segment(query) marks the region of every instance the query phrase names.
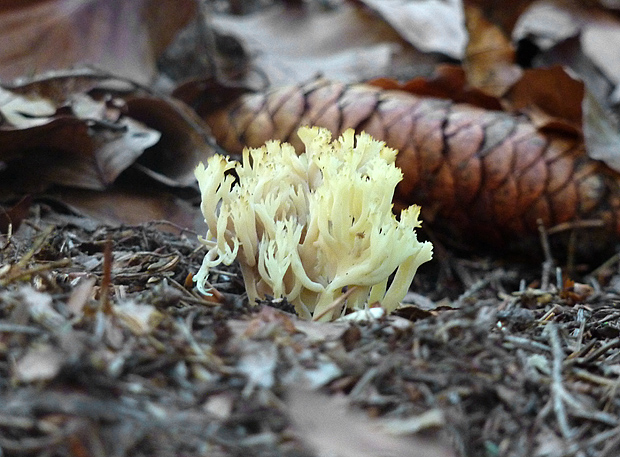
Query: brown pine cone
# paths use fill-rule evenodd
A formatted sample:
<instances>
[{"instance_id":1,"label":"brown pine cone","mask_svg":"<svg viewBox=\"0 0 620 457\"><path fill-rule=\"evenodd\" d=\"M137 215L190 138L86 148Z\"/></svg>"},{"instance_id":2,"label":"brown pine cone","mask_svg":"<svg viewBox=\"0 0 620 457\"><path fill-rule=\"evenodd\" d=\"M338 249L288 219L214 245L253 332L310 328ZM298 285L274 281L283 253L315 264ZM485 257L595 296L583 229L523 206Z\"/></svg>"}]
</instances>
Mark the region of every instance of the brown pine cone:
<instances>
[{"instance_id":1,"label":"brown pine cone","mask_svg":"<svg viewBox=\"0 0 620 457\"><path fill-rule=\"evenodd\" d=\"M421 97L399 91L385 90L365 84L344 84L322 79L305 85L284 87L267 92L243 95L230 105L204 116L219 144L230 153L239 153L244 146L258 147L270 138L290 142L297 148L302 147L295 130L301 125L314 125L329 128L335 137L350 127L370 134L398 150L397 165L403 170L404 178L397 190L395 206L422 205L423 220L446 239L469 244L476 240L493 247L507 247L537 235L539 219L552 233L554 228L583 226L600 241L615 242L620 234L620 174L600 162L588 158L582 140L554 133L542 133L525 118L439 99Z\"/></svg>"}]
</instances>

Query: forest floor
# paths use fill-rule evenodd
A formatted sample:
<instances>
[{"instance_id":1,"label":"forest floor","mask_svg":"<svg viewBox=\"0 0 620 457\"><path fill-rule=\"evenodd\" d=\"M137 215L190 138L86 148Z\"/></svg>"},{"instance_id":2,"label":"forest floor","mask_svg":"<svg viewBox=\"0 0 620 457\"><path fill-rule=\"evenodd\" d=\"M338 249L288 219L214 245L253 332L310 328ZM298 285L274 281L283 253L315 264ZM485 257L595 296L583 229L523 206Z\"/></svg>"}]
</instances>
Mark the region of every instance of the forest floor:
<instances>
[{"instance_id":1,"label":"forest floor","mask_svg":"<svg viewBox=\"0 0 620 457\"><path fill-rule=\"evenodd\" d=\"M140 456L224 455L287 456L333 455L346 456L612 456L620 454L619 335L620 276L615 258L597 271L587 284L565 282L558 287L555 268L535 266L517 267L497 260L448 257L422 268L404 307L393 316L316 324L297 319L287 303L272 300L250 307L235 263L211 277L217 293L207 298L196 293L190 278L199 268L204 253L195 233L170 233L174 228L163 223L113 228L39 209L40 215L29 218L14 236L1 238L0 265L0 447L5 455Z\"/></svg>"}]
</instances>

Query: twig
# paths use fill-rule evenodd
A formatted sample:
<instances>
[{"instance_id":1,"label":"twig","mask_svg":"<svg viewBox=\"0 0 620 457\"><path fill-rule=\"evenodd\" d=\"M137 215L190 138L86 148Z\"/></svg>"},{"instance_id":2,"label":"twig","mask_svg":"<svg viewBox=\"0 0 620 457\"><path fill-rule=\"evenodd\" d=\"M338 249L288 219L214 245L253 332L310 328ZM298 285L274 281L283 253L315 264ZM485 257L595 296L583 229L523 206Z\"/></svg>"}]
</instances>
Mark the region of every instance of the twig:
<instances>
[{"instance_id":1,"label":"twig","mask_svg":"<svg viewBox=\"0 0 620 457\"><path fill-rule=\"evenodd\" d=\"M597 359L609 350L615 348L620 347L620 338L616 338L609 341L603 345L599 348L593 351L586 356L582 358L578 359L570 359L570 365L578 362L581 364L586 364L591 363Z\"/></svg>"},{"instance_id":2,"label":"twig","mask_svg":"<svg viewBox=\"0 0 620 457\"><path fill-rule=\"evenodd\" d=\"M322 312L318 315L313 317L313 321L318 321L328 313L341 306L352 293L357 290L357 286L351 286L347 291L337 298Z\"/></svg>"},{"instance_id":3,"label":"twig","mask_svg":"<svg viewBox=\"0 0 620 457\"><path fill-rule=\"evenodd\" d=\"M566 396L568 396L563 386L562 373L562 364L564 357L556 324L551 320L547 325L546 330L548 333L553 355L552 378L552 386L551 386L553 410L556 416L560 430L565 439L572 439L574 432L569 425L564 402Z\"/></svg>"},{"instance_id":4,"label":"twig","mask_svg":"<svg viewBox=\"0 0 620 457\"><path fill-rule=\"evenodd\" d=\"M547 232L545 227L541 219L537 220L541 246L545 259L543 263L542 268L541 289L544 291L548 291L549 285L549 278L550 272L552 268L555 263L552 256Z\"/></svg>"},{"instance_id":5,"label":"twig","mask_svg":"<svg viewBox=\"0 0 620 457\"><path fill-rule=\"evenodd\" d=\"M100 299L100 308L103 313L109 315L113 313L110 303L109 294L109 290L111 285L112 257L112 242L110 238L108 238L105 243L103 265L103 274L100 287L101 292Z\"/></svg>"},{"instance_id":6,"label":"twig","mask_svg":"<svg viewBox=\"0 0 620 457\"><path fill-rule=\"evenodd\" d=\"M24 268L28 262L41 247L43 245L54 229L54 226L49 226L40 234L35 241L31 249L16 263L16 267L20 268Z\"/></svg>"},{"instance_id":7,"label":"twig","mask_svg":"<svg viewBox=\"0 0 620 457\"><path fill-rule=\"evenodd\" d=\"M620 253L616 253L594 270L590 273L590 276L595 277L599 276L599 274L606 270L610 269L613 265L620 262Z\"/></svg>"},{"instance_id":8,"label":"twig","mask_svg":"<svg viewBox=\"0 0 620 457\"><path fill-rule=\"evenodd\" d=\"M71 263L71 259L61 259L61 260L49 262L44 264L37 265L27 270L24 270L17 268L15 272L11 272L5 277L0 280L0 286L4 287L12 282L32 275L38 273L56 268L69 266Z\"/></svg>"},{"instance_id":9,"label":"twig","mask_svg":"<svg viewBox=\"0 0 620 457\"><path fill-rule=\"evenodd\" d=\"M13 228L13 224L9 223L6 236L6 242L1 246L0 247L0 251L2 251L6 249L10 244L12 240Z\"/></svg>"},{"instance_id":10,"label":"twig","mask_svg":"<svg viewBox=\"0 0 620 457\"><path fill-rule=\"evenodd\" d=\"M0 333L18 333L31 334L36 335L42 333L42 330L39 328L30 326L15 324L4 322L0 322Z\"/></svg>"},{"instance_id":11,"label":"twig","mask_svg":"<svg viewBox=\"0 0 620 457\"><path fill-rule=\"evenodd\" d=\"M585 316L585 312L583 308L580 308L577 313L577 321L579 322L579 326L576 345L577 351L582 347L586 321Z\"/></svg>"}]
</instances>

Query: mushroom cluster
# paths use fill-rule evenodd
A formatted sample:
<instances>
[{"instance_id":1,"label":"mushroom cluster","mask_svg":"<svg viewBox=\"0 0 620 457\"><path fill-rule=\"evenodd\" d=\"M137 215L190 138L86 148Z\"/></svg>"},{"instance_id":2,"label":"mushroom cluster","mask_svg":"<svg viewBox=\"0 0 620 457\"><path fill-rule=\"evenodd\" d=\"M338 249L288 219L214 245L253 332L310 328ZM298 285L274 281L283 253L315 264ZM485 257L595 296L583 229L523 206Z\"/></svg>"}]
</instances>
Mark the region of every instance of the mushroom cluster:
<instances>
[{"instance_id":1,"label":"mushroom cluster","mask_svg":"<svg viewBox=\"0 0 620 457\"><path fill-rule=\"evenodd\" d=\"M284 297L293 305L300 316L307 319L331 320L343 314L346 308L357 310L377 304L389 312L395 309L406 294L418 267L432 258L432 244L417 241L415 229L420 226L418 205L403 209L398 220L392 211L392 199L396 185L402 178L402 173L394 164L397 152L364 133L357 135L350 129L332 143L329 130L315 127L301 127L298 134L306 149L298 155L290 144L270 141L260 148L245 148L241 163L217 154L209 158L206 167L201 163L195 170L202 196L201 209L208 227L206 238L200 238L208 249L195 281L200 292L208 293L207 281L210 269L222 263L229 265L238 258L250 302L269 296L277 298Z\"/></svg>"}]
</instances>

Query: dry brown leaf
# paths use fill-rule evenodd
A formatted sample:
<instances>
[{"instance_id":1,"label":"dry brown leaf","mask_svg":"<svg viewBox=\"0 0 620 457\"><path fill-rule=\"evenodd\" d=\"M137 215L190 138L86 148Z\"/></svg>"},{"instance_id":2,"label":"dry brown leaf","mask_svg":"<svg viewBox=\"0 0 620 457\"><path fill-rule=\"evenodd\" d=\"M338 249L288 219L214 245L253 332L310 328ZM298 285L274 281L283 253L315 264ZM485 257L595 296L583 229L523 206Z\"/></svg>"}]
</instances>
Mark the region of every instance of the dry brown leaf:
<instances>
[{"instance_id":1,"label":"dry brown leaf","mask_svg":"<svg viewBox=\"0 0 620 457\"><path fill-rule=\"evenodd\" d=\"M465 6L472 6L481 10L486 18L493 23L497 25L508 34L510 34L521 15L534 0L512 0L509 2L502 2L501 7L499 7L497 0L464 0Z\"/></svg>"},{"instance_id":2,"label":"dry brown leaf","mask_svg":"<svg viewBox=\"0 0 620 457\"><path fill-rule=\"evenodd\" d=\"M306 5L302 7L286 6L277 6L253 15L241 17L236 16L214 15L212 22L216 30L240 37L257 66L270 84L275 86L305 81L319 74L343 81L359 81L381 76L394 76L415 61L418 65L435 60L415 51L391 26L359 8L343 3L333 10L324 11L315 5Z\"/></svg>"},{"instance_id":3,"label":"dry brown leaf","mask_svg":"<svg viewBox=\"0 0 620 457\"><path fill-rule=\"evenodd\" d=\"M165 220L185 229L199 226L202 222L202 218L198 209L192 207L189 203L174 196L168 192L146 188L139 186L131 186L127 189L120 186L113 186L104 192L79 189L63 188L56 191L57 197L61 203L66 205L75 213L88 216L104 223L115 225L122 223L133 225L154 221Z\"/></svg>"},{"instance_id":4,"label":"dry brown leaf","mask_svg":"<svg viewBox=\"0 0 620 457\"><path fill-rule=\"evenodd\" d=\"M156 144L146 150L135 163L135 167L157 181L171 187L191 186L195 181L194 170L198 162L203 161L212 154L211 139L207 132L207 128L202 119L183 103L175 99L149 96L132 96L126 99L127 114L132 118L143 123L161 133L161 138Z\"/></svg>"},{"instance_id":5,"label":"dry brown leaf","mask_svg":"<svg viewBox=\"0 0 620 457\"><path fill-rule=\"evenodd\" d=\"M437 439L431 440L413 436L405 438L392 436L383 431L360 412L354 412L349 409L346 399L337 397L328 397L315 392L298 389L289 389L287 398L288 410L300 436L321 456L359 457L451 457L456 455L446 444Z\"/></svg>"},{"instance_id":6,"label":"dry brown leaf","mask_svg":"<svg viewBox=\"0 0 620 457\"><path fill-rule=\"evenodd\" d=\"M204 122L190 109L181 102L170 98L153 96L129 81L94 72L70 71L37 78L33 81L1 90L0 111L4 122L0 122L0 139L4 146L0 152L0 161L4 163L0 173L3 196L18 195L23 191L44 192L53 184L66 187L53 195L73 210L109 223L141 223L156 219L167 219L183 227L193 227L196 213L192 207L168 194L164 189L191 186L194 182L193 170L198 162L207 158L213 152ZM120 187L116 185L121 172L124 183ZM86 189L110 192L86 192Z\"/></svg>"},{"instance_id":7,"label":"dry brown leaf","mask_svg":"<svg viewBox=\"0 0 620 457\"><path fill-rule=\"evenodd\" d=\"M522 76L508 91L503 99L509 111L527 114L529 118L538 128L559 130L576 135L581 135L582 119L582 103L585 88L583 82L573 77L563 68L558 65L550 68L530 69L524 71Z\"/></svg>"},{"instance_id":8,"label":"dry brown leaf","mask_svg":"<svg viewBox=\"0 0 620 457\"><path fill-rule=\"evenodd\" d=\"M523 13L515 27L512 37L516 40L528 38L534 41L541 49L546 50L571 37L579 36L582 52L616 85L620 84L620 60L617 56L620 48L620 21L616 15L603 9L585 5L577 0L541 0L534 3Z\"/></svg>"},{"instance_id":9,"label":"dry brown leaf","mask_svg":"<svg viewBox=\"0 0 620 457\"><path fill-rule=\"evenodd\" d=\"M0 79L5 81L22 76L27 76L47 70L67 68L77 65L92 65L146 84L155 74L155 60L173 38L178 30L192 18L196 11L196 3L192 0L138 0L129 2L122 0L31 0L26 2L6 2L0 9Z\"/></svg>"},{"instance_id":10,"label":"dry brown leaf","mask_svg":"<svg viewBox=\"0 0 620 457\"><path fill-rule=\"evenodd\" d=\"M110 184L148 148L158 142L161 134L125 116L119 108L111 106L104 101L96 101L86 94L67 94L63 105L35 94L28 96L0 88L2 97L0 104L0 140L3 145L0 155L0 160L5 163L3 186L14 191L21 189L39 191L51 184L61 184L83 188L102 189Z\"/></svg>"},{"instance_id":11,"label":"dry brown leaf","mask_svg":"<svg viewBox=\"0 0 620 457\"><path fill-rule=\"evenodd\" d=\"M459 103L465 103L491 110L500 110L502 107L501 102L498 98L489 95L477 88L471 86L467 83L466 72L460 67L455 65L446 64L437 66L434 74L430 77L421 77L413 79L404 83L400 83L394 80L385 78L381 78L367 82L368 84L390 90L398 90L421 96L441 98L447 99Z\"/></svg>"},{"instance_id":12,"label":"dry brown leaf","mask_svg":"<svg viewBox=\"0 0 620 457\"><path fill-rule=\"evenodd\" d=\"M466 9L467 28L470 38L467 47L463 67L467 74L467 80L470 85L481 90L490 95L500 97L520 78L522 70L515 64L515 51L509 38L497 26L486 19L481 10L469 5Z\"/></svg>"},{"instance_id":13,"label":"dry brown leaf","mask_svg":"<svg viewBox=\"0 0 620 457\"><path fill-rule=\"evenodd\" d=\"M26 195L19 200L19 201L9 208L5 209L0 204L0 234L7 234L9 231L16 232L19 228L22 222L29 214L30 206L32 202L32 198L30 195Z\"/></svg>"},{"instance_id":14,"label":"dry brown leaf","mask_svg":"<svg viewBox=\"0 0 620 457\"><path fill-rule=\"evenodd\" d=\"M458 0L358 0L362 3L376 11L401 34L401 36L418 49L424 52L432 52L441 53L458 60L464 57L468 36L464 26L465 19L462 2Z\"/></svg>"},{"instance_id":15,"label":"dry brown leaf","mask_svg":"<svg viewBox=\"0 0 620 457\"><path fill-rule=\"evenodd\" d=\"M587 91L583 103L583 111L584 115L583 130L585 143L590 157L596 159L603 161L611 168L620 172L620 134L608 117L609 116L601 106L599 102Z\"/></svg>"}]
</instances>

